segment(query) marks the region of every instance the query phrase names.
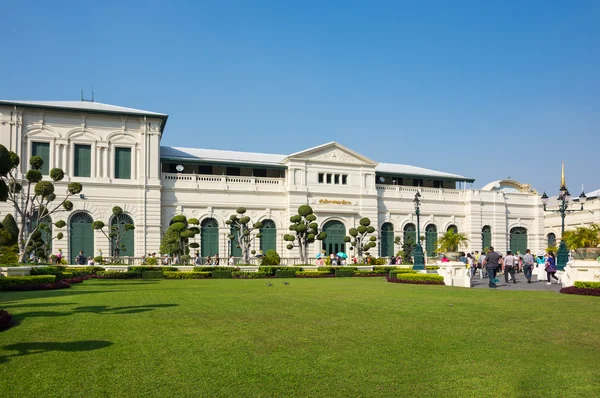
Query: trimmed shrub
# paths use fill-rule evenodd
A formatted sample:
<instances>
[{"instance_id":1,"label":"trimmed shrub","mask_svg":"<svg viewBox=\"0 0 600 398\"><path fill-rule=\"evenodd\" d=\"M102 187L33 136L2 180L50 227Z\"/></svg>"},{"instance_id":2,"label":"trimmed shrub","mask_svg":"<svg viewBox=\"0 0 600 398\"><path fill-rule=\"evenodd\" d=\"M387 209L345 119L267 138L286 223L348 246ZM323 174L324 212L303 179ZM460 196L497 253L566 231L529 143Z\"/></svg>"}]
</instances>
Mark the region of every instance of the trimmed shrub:
<instances>
[{"instance_id":1,"label":"trimmed shrub","mask_svg":"<svg viewBox=\"0 0 600 398\"><path fill-rule=\"evenodd\" d=\"M296 277L324 277L333 276L327 271L322 271L318 270L320 271L300 271L296 272Z\"/></svg>"},{"instance_id":2,"label":"trimmed shrub","mask_svg":"<svg viewBox=\"0 0 600 398\"><path fill-rule=\"evenodd\" d=\"M21 285L37 285L50 284L54 283L56 279L56 275L35 275L33 276L29 276L7 277L0 278L0 290L13 290L13 287Z\"/></svg>"},{"instance_id":3,"label":"trimmed shrub","mask_svg":"<svg viewBox=\"0 0 600 398\"><path fill-rule=\"evenodd\" d=\"M356 272L355 270L353 276L360 276L358 277L367 276L378 276L383 277L387 276L387 271L385 270L375 270L371 271L367 270L357 270Z\"/></svg>"},{"instance_id":4,"label":"trimmed shrub","mask_svg":"<svg viewBox=\"0 0 600 398\"><path fill-rule=\"evenodd\" d=\"M296 276L296 272L298 272L294 269L278 269L280 270L276 270L275 277L278 278L293 278ZM291 268L295 268L293 267L288 267Z\"/></svg>"},{"instance_id":5,"label":"trimmed shrub","mask_svg":"<svg viewBox=\"0 0 600 398\"><path fill-rule=\"evenodd\" d=\"M158 258L152 257L147 257L149 258L145 258L143 264L149 266L158 265Z\"/></svg>"},{"instance_id":6,"label":"trimmed shrub","mask_svg":"<svg viewBox=\"0 0 600 398\"><path fill-rule=\"evenodd\" d=\"M132 271L140 273L140 274L147 271L158 271L162 272L167 271L171 271L175 272L179 270L175 267L167 266L134 266L130 267L130 271Z\"/></svg>"},{"instance_id":7,"label":"trimmed shrub","mask_svg":"<svg viewBox=\"0 0 600 398\"><path fill-rule=\"evenodd\" d=\"M293 270L294 272L298 271L302 271L302 267L294 266L260 266L258 269L259 272L265 272L272 276L275 275L278 270L289 270L289 271Z\"/></svg>"},{"instance_id":8,"label":"trimmed shrub","mask_svg":"<svg viewBox=\"0 0 600 398\"><path fill-rule=\"evenodd\" d=\"M336 270L348 271L352 271L357 270L357 267L353 266L321 266L323 267L318 267L318 271L328 272L330 274L335 274Z\"/></svg>"},{"instance_id":9,"label":"trimmed shrub","mask_svg":"<svg viewBox=\"0 0 600 398\"><path fill-rule=\"evenodd\" d=\"M5 310L0 310L0 331L8 329L11 325L12 319L12 315Z\"/></svg>"},{"instance_id":10,"label":"trimmed shrub","mask_svg":"<svg viewBox=\"0 0 600 398\"><path fill-rule=\"evenodd\" d=\"M243 279L251 279L266 278L271 276L267 273L263 272L241 272L237 271L232 273L232 277L234 278Z\"/></svg>"},{"instance_id":11,"label":"trimmed shrub","mask_svg":"<svg viewBox=\"0 0 600 398\"><path fill-rule=\"evenodd\" d=\"M280 257L278 253L274 250L270 248L265 254L261 260L261 266L268 266L279 265L280 263Z\"/></svg>"},{"instance_id":12,"label":"trimmed shrub","mask_svg":"<svg viewBox=\"0 0 600 398\"><path fill-rule=\"evenodd\" d=\"M389 259L382 257L378 258L373 260L373 265L378 265L378 266L387 264Z\"/></svg>"},{"instance_id":13,"label":"trimmed shrub","mask_svg":"<svg viewBox=\"0 0 600 398\"><path fill-rule=\"evenodd\" d=\"M211 272L182 272L178 271L174 272L172 271L168 271L163 273L165 279L206 279L211 277Z\"/></svg>"},{"instance_id":14,"label":"trimmed shrub","mask_svg":"<svg viewBox=\"0 0 600 398\"><path fill-rule=\"evenodd\" d=\"M120 271L98 271L96 274L97 277L101 279L129 279L138 278L142 275L140 273L132 271L118 272Z\"/></svg>"},{"instance_id":15,"label":"trimmed shrub","mask_svg":"<svg viewBox=\"0 0 600 398\"><path fill-rule=\"evenodd\" d=\"M335 270L335 277L352 277L354 273L354 271L352 270L347 270L337 269L339 270Z\"/></svg>"},{"instance_id":16,"label":"trimmed shrub","mask_svg":"<svg viewBox=\"0 0 600 398\"><path fill-rule=\"evenodd\" d=\"M426 282L432 284L439 284L443 285L444 284L443 280L443 276L437 275L426 274L416 273L406 273L404 274L397 274L396 278L388 278L388 281L392 281L397 280L403 281L407 283L411 283L415 282L419 283L422 282Z\"/></svg>"},{"instance_id":17,"label":"trimmed shrub","mask_svg":"<svg viewBox=\"0 0 600 398\"><path fill-rule=\"evenodd\" d=\"M141 273L141 277L144 279L162 279L163 277L163 272L161 271L145 271Z\"/></svg>"},{"instance_id":18,"label":"trimmed shrub","mask_svg":"<svg viewBox=\"0 0 600 398\"><path fill-rule=\"evenodd\" d=\"M425 269L428 270L437 270L441 267L437 266L426 266Z\"/></svg>"},{"instance_id":19,"label":"trimmed shrub","mask_svg":"<svg viewBox=\"0 0 600 398\"><path fill-rule=\"evenodd\" d=\"M85 267L86 271L90 273L90 275L95 275L100 271L104 271L104 268L99 266L89 266Z\"/></svg>"},{"instance_id":20,"label":"trimmed shrub","mask_svg":"<svg viewBox=\"0 0 600 398\"><path fill-rule=\"evenodd\" d=\"M233 271L229 269L230 270L216 270L212 272L212 278L215 279L228 279L232 278L232 275Z\"/></svg>"},{"instance_id":21,"label":"trimmed shrub","mask_svg":"<svg viewBox=\"0 0 600 398\"><path fill-rule=\"evenodd\" d=\"M397 269L389 272L389 278L396 278L398 274L416 274L417 272L417 271L410 269Z\"/></svg>"},{"instance_id":22,"label":"trimmed shrub","mask_svg":"<svg viewBox=\"0 0 600 398\"><path fill-rule=\"evenodd\" d=\"M576 281L574 284L575 287L579 288L596 289L600 289L600 282L588 282Z\"/></svg>"},{"instance_id":23,"label":"trimmed shrub","mask_svg":"<svg viewBox=\"0 0 600 398\"><path fill-rule=\"evenodd\" d=\"M572 287L562 288L559 293L568 294L582 295L591 296L596 296L600 297L600 288L582 288L574 286L570 286Z\"/></svg>"},{"instance_id":24,"label":"trimmed shrub","mask_svg":"<svg viewBox=\"0 0 600 398\"><path fill-rule=\"evenodd\" d=\"M384 273L387 273L391 271L396 270L399 268L395 266L374 266L373 269L373 271L378 271L382 270L386 272Z\"/></svg>"},{"instance_id":25,"label":"trimmed shrub","mask_svg":"<svg viewBox=\"0 0 600 398\"><path fill-rule=\"evenodd\" d=\"M238 271L240 270L236 267L226 266L196 266L193 268L193 272L205 272L222 271L226 271L231 272Z\"/></svg>"}]
</instances>

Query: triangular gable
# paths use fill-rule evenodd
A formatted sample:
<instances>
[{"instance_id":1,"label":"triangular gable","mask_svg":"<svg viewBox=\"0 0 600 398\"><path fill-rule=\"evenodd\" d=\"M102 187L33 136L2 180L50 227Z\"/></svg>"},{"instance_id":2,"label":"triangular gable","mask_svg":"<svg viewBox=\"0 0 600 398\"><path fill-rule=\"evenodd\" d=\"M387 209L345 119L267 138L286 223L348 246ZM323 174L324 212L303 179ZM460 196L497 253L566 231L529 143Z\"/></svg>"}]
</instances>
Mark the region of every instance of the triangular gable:
<instances>
[{"instance_id":1,"label":"triangular gable","mask_svg":"<svg viewBox=\"0 0 600 398\"><path fill-rule=\"evenodd\" d=\"M285 163L293 159L319 162L343 164L350 164L372 166L377 166L378 163L336 142L331 142L322 145L298 152L288 156L280 163Z\"/></svg>"}]
</instances>

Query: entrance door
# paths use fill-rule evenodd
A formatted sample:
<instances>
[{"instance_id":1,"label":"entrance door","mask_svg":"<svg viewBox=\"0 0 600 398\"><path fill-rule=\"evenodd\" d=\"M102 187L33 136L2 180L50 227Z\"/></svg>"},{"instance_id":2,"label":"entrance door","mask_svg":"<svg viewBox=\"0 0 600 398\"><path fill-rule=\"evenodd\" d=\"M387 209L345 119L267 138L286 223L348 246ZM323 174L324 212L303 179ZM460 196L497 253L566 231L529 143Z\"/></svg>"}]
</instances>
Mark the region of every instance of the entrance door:
<instances>
[{"instance_id":1,"label":"entrance door","mask_svg":"<svg viewBox=\"0 0 600 398\"><path fill-rule=\"evenodd\" d=\"M414 224L410 223L404 227L404 239L403 243L405 243L409 241L409 240L416 244L419 242L417 242L416 231L416 227Z\"/></svg>"},{"instance_id":2,"label":"entrance door","mask_svg":"<svg viewBox=\"0 0 600 398\"><path fill-rule=\"evenodd\" d=\"M237 258L242 256L242 251L237 239L237 232L236 228L232 227L231 226L230 233L230 234L234 236L234 240L230 240L230 255Z\"/></svg>"},{"instance_id":3,"label":"entrance door","mask_svg":"<svg viewBox=\"0 0 600 398\"><path fill-rule=\"evenodd\" d=\"M70 251L68 260L70 264L75 264L75 259L81 250L86 257L94 257L94 231L92 228L93 218L88 213L78 212L71 217L69 234L70 240Z\"/></svg>"},{"instance_id":4,"label":"entrance door","mask_svg":"<svg viewBox=\"0 0 600 398\"><path fill-rule=\"evenodd\" d=\"M394 256L394 229L393 224L389 223L383 223L381 230L381 256L386 257L390 257Z\"/></svg>"},{"instance_id":5,"label":"entrance door","mask_svg":"<svg viewBox=\"0 0 600 398\"><path fill-rule=\"evenodd\" d=\"M491 231L491 227L487 226L484 226L482 230L482 251L486 252L488 248L492 246Z\"/></svg>"},{"instance_id":6,"label":"entrance door","mask_svg":"<svg viewBox=\"0 0 600 398\"><path fill-rule=\"evenodd\" d=\"M260 242L260 249L265 255L268 250L276 250L276 227L275 223L271 220L264 220L262 223L263 226L260 230L261 235Z\"/></svg>"},{"instance_id":7,"label":"entrance door","mask_svg":"<svg viewBox=\"0 0 600 398\"><path fill-rule=\"evenodd\" d=\"M210 218L204 220L201 224L201 256L204 257L210 256L214 256L218 254L218 241L219 235L218 224L216 220Z\"/></svg>"},{"instance_id":8,"label":"entrance door","mask_svg":"<svg viewBox=\"0 0 600 398\"><path fill-rule=\"evenodd\" d=\"M130 230L125 233L120 242L121 246L119 253L119 256L134 256L135 251L134 244L134 230ZM128 214L123 214L118 217L113 217L111 221L111 227L118 226L119 230L119 234L124 233L126 224L134 224L132 219ZM114 252L114 247L116 243L116 239L111 239L111 256Z\"/></svg>"},{"instance_id":9,"label":"entrance door","mask_svg":"<svg viewBox=\"0 0 600 398\"><path fill-rule=\"evenodd\" d=\"M426 227L426 251L428 256L431 257L435 255L436 246L437 238L437 227L431 224Z\"/></svg>"},{"instance_id":10,"label":"entrance door","mask_svg":"<svg viewBox=\"0 0 600 398\"><path fill-rule=\"evenodd\" d=\"M322 248L325 252L326 255L330 255L331 253L336 254L339 252L345 252L345 245L344 238L346 234L345 226L341 222L337 221L329 221L323 226L323 231L327 233L327 238L323 239Z\"/></svg>"},{"instance_id":11,"label":"entrance door","mask_svg":"<svg viewBox=\"0 0 600 398\"><path fill-rule=\"evenodd\" d=\"M527 248L527 230L522 227L516 227L510 230L510 249L513 253L517 253L524 254Z\"/></svg>"}]
</instances>

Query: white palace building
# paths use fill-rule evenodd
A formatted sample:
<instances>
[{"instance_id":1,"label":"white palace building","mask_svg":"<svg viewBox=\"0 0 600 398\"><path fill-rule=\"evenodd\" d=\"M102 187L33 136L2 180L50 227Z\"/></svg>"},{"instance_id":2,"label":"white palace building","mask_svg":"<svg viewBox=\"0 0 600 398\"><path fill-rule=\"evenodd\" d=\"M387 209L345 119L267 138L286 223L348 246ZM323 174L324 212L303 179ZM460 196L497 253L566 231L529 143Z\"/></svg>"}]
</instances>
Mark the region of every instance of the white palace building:
<instances>
[{"instance_id":1,"label":"white palace building","mask_svg":"<svg viewBox=\"0 0 600 398\"><path fill-rule=\"evenodd\" d=\"M328 238L320 246L317 242L311 249L315 254L322 249L328 252L347 251L343 237L364 217L370 218L378 233L377 255L390 257L401 248L393 243L395 237L415 233L417 223L413 202L416 192L421 194L421 232L424 250L432 256L436 239L450 228L465 233L470 241L466 250L473 251L492 245L499 251L531 249L537 251L547 246L543 209L539 194L530 186L510 180L496 181L480 189L467 188L473 179L454 174L400 164L378 163L334 141L291 154L270 154L159 146L169 115L93 102L73 101L0 101L0 143L21 156L21 173L26 172L29 158L36 154L45 159L44 173L55 167L61 167L67 175L59 186L75 181L82 182L83 193L73 199L73 212L53 216L67 221L63 240L53 242L53 253L60 249L72 259L82 249L86 255L110 254L108 241L101 233L93 231L91 224L95 219L110 224L112 206L122 206L136 228L125 243L128 256L137 257L159 250L161 236L174 215L180 214L200 219L202 232L198 238L203 256L236 256L239 250L226 238L230 231L225 222L239 206L245 206L252 221L263 221L263 237L254 241L256 251L274 249L290 263L300 255L287 249L282 237L288 230L290 216L296 213L298 206L308 203L314 209L320 227L328 233ZM9 204L0 204L0 215L14 211Z\"/></svg>"}]
</instances>

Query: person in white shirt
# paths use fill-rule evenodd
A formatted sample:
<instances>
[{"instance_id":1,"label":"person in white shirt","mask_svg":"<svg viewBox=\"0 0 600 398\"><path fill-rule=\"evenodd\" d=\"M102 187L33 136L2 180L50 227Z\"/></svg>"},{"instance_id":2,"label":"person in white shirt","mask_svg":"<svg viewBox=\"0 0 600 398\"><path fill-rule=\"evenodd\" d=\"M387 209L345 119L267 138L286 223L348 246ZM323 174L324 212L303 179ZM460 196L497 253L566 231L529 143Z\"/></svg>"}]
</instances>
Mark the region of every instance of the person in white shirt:
<instances>
[{"instance_id":1,"label":"person in white shirt","mask_svg":"<svg viewBox=\"0 0 600 398\"><path fill-rule=\"evenodd\" d=\"M511 277L514 284L515 282L516 284L516 279L515 268L516 258L513 256L511 251L508 251L506 256L504 258L504 271L505 281L508 285L509 281L509 273Z\"/></svg>"}]
</instances>

